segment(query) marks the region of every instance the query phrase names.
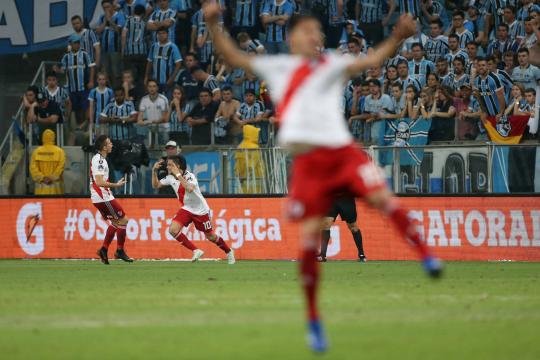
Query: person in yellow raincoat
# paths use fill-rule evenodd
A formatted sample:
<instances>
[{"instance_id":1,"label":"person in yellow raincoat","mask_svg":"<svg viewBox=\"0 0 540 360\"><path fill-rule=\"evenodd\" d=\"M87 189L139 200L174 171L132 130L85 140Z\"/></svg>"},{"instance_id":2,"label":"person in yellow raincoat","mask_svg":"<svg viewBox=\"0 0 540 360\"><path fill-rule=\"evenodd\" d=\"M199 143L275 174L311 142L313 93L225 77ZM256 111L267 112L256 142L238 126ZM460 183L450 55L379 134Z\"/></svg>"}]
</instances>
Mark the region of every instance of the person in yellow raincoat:
<instances>
[{"instance_id":1,"label":"person in yellow raincoat","mask_svg":"<svg viewBox=\"0 0 540 360\"><path fill-rule=\"evenodd\" d=\"M242 193L247 194L255 194L263 192L264 178L264 165L261 150L254 150L259 148L258 142L260 129L251 125L243 125L243 141L239 144L234 156L235 156L235 174L240 184Z\"/></svg>"},{"instance_id":2,"label":"person in yellow raincoat","mask_svg":"<svg viewBox=\"0 0 540 360\"><path fill-rule=\"evenodd\" d=\"M35 195L56 195L64 193L63 175L66 157L63 149L55 145L55 140L56 136L54 131L48 129L43 132L42 139L43 145L35 149L32 154L30 164L30 173L32 178L35 183Z\"/></svg>"}]
</instances>

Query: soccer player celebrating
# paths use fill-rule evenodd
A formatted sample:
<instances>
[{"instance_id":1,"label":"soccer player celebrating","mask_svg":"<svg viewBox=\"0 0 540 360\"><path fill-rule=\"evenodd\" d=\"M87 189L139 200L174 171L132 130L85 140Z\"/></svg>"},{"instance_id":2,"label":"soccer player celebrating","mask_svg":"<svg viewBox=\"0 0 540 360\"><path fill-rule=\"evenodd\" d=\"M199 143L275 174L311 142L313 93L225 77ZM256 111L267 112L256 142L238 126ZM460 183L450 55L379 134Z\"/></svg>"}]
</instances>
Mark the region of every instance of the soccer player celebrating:
<instances>
[{"instance_id":1,"label":"soccer player celebrating","mask_svg":"<svg viewBox=\"0 0 540 360\"><path fill-rule=\"evenodd\" d=\"M234 252L227 245L221 237L217 236L213 230L211 221L209 215L209 207L201 192L195 175L186 170L186 163L183 157L176 155L168 157L167 162L168 175L162 179L158 181L157 172L164 160L160 160L153 165L152 180L152 184L153 188L158 189L164 186L171 186L174 190L181 205L180 209L172 220L169 229L169 233L179 242L184 246L193 252L192 262L198 261L203 256L204 252L196 247L182 232L183 228L188 226L192 222L197 230L204 232L207 239L215 244L226 253L228 264L235 264Z\"/></svg>"},{"instance_id":2,"label":"soccer player celebrating","mask_svg":"<svg viewBox=\"0 0 540 360\"><path fill-rule=\"evenodd\" d=\"M98 251L97 254L103 263L108 265L108 248L116 233L117 241L117 250L115 253L115 258L128 262L134 262L125 252L124 247L126 236L126 226L129 220L126 216L123 209L112 193L110 189L123 187L125 183L124 177L115 183L109 182L109 169L106 157L112 152L113 144L107 135L100 135L95 142L95 147L98 153L91 159L90 180L90 185L91 199L93 204L100 212L105 219L110 221L111 223L107 229L103 245Z\"/></svg>"},{"instance_id":3,"label":"soccer player celebrating","mask_svg":"<svg viewBox=\"0 0 540 360\"><path fill-rule=\"evenodd\" d=\"M423 259L424 267L428 274L435 277L441 273L441 263L431 255L415 225L388 188L380 169L376 167L365 153L356 147L344 121L340 104L346 79L367 69L381 65L385 59L393 56L401 41L416 33L416 23L410 15L402 15L395 27L393 34L364 58L355 58L331 53L321 54L319 50L323 45L323 36L320 23L315 17L304 15L295 16L289 23L289 42L291 55L250 57L236 47L233 41L218 28L220 10L218 5L207 3L204 9L207 24L217 50L231 66L255 73L262 79L267 81L273 99L277 106L277 115L280 125L278 140L281 145L287 146L294 156L290 189L289 216L294 220L301 221L301 254L300 269L308 310L309 346L316 352L326 351L327 345L326 340L318 312L316 297L319 280L317 257L320 234L325 215L338 193L346 192L355 197L362 197L372 205L387 214L394 223L398 231L413 244Z\"/></svg>"}]
</instances>

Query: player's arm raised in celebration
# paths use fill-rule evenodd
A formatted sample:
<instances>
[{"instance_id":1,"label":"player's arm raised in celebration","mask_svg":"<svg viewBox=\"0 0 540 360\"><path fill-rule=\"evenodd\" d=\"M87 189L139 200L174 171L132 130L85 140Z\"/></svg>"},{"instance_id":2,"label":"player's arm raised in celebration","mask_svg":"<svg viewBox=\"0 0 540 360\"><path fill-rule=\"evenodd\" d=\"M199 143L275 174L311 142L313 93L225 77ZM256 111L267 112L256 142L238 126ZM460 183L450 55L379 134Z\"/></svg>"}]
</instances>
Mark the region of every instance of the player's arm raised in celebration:
<instances>
[{"instance_id":1,"label":"player's arm raised in celebration","mask_svg":"<svg viewBox=\"0 0 540 360\"><path fill-rule=\"evenodd\" d=\"M122 177L118 182L114 183L109 182L105 180L103 175L95 175L95 183L98 187L113 188L119 188L123 186L126 182L124 178Z\"/></svg>"},{"instance_id":2,"label":"player's arm raised in celebration","mask_svg":"<svg viewBox=\"0 0 540 360\"><path fill-rule=\"evenodd\" d=\"M212 37L214 45L218 53L222 55L227 63L234 68L241 68L247 71L252 71L251 61L250 57L239 49L229 36L222 32L218 24L221 11L219 4L212 3L208 3L203 8L204 15L209 33Z\"/></svg>"},{"instance_id":3,"label":"player's arm raised in celebration","mask_svg":"<svg viewBox=\"0 0 540 360\"><path fill-rule=\"evenodd\" d=\"M157 176L157 172L163 162L163 158L162 160L160 160L153 165L152 174L152 188L157 189L164 187L166 185L161 184Z\"/></svg>"},{"instance_id":4,"label":"player's arm raised in celebration","mask_svg":"<svg viewBox=\"0 0 540 360\"><path fill-rule=\"evenodd\" d=\"M379 67L383 64L384 60L391 57L399 47L402 41L415 34L416 30L416 23L412 16L408 14L402 14L400 17L391 36L378 46L370 53L366 57L355 60L352 64L347 67L347 71L349 75L354 75L373 67Z\"/></svg>"}]
</instances>

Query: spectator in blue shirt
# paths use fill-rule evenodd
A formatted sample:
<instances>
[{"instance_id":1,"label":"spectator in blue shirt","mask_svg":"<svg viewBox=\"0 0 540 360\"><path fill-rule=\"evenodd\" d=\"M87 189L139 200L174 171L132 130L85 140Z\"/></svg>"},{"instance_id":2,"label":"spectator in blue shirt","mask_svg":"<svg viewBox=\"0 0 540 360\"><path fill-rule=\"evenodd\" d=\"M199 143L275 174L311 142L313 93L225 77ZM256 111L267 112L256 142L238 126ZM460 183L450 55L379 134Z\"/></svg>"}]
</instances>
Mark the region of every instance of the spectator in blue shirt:
<instances>
[{"instance_id":1,"label":"spectator in blue shirt","mask_svg":"<svg viewBox=\"0 0 540 360\"><path fill-rule=\"evenodd\" d=\"M175 32L176 20L176 11L169 7L169 0L157 0L156 3L158 7L150 16L148 20L147 27L148 30L151 31L152 37L152 41L157 42L157 32L159 29L164 28L168 31L168 37L170 41L175 42L176 30Z\"/></svg>"},{"instance_id":2,"label":"spectator in blue shirt","mask_svg":"<svg viewBox=\"0 0 540 360\"><path fill-rule=\"evenodd\" d=\"M288 52L286 43L287 37L286 33L287 31L287 25L293 13L293 8L291 3L287 0L266 0L261 13L262 23L265 28L266 35L265 38L267 52L270 54L284 53Z\"/></svg>"},{"instance_id":3,"label":"spectator in blue shirt","mask_svg":"<svg viewBox=\"0 0 540 360\"><path fill-rule=\"evenodd\" d=\"M396 5L394 0L358 0L357 4L360 13L359 20L359 27L363 32L370 45L375 46L384 39L384 29L388 24L393 13Z\"/></svg>"},{"instance_id":4,"label":"spectator in blue shirt","mask_svg":"<svg viewBox=\"0 0 540 360\"><path fill-rule=\"evenodd\" d=\"M159 88L159 92L165 93L172 88L179 72L180 71L182 59L178 47L168 39L168 29L163 27L157 30L157 42L153 43L148 54L145 78L145 87L147 84L149 79L151 78L157 81Z\"/></svg>"},{"instance_id":5,"label":"spectator in blue shirt","mask_svg":"<svg viewBox=\"0 0 540 360\"><path fill-rule=\"evenodd\" d=\"M75 33L81 37L81 50L82 50L88 53L92 61L96 64L96 68L99 68L100 64L101 52L101 46L100 42L98 38L93 30L84 28L83 20L80 15L76 15L71 18L72 27Z\"/></svg>"},{"instance_id":6,"label":"spectator in blue shirt","mask_svg":"<svg viewBox=\"0 0 540 360\"><path fill-rule=\"evenodd\" d=\"M121 55L121 33L126 21L124 14L115 10L112 0L103 0L101 2L104 13L99 19L97 25L96 32L101 35L101 53L103 70L107 72L112 80L115 81L121 77L122 66Z\"/></svg>"},{"instance_id":7,"label":"spectator in blue shirt","mask_svg":"<svg viewBox=\"0 0 540 360\"><path fill-rule=\"evenodd\" d=\"M137 82L141 85L145 74L147 49L145 34L146 23L143 18L145 11L145 6L137 5L133 11L133 15L129 16L122 32L122 51L124 64L124 68L131 70Z\"/></svg>"},{"instance_id":8,"label":"spectator in blue shirt","mask_svg":"<svg viewBox=\"0 0 540 360\"><path fill-rule=\"evenodd\" d=\"M496 74L489 72L487 62L485 58L480 58L477 60L478 76L475 78L473 87L475 96L483 105L485 107L488 116L497 116L499 119L503 114L506 107L504 88L499 78Z\"/></svg>"},{"instance_id":9,"label":"spectator in blue shirt","mask_svg":"<svg viewBox=\"0 0 540 360\"><path fill-rule=\"evenodd\" d=\"M54 71L67 74L67 82L70 100L72 106L72 110L75 114L76 120L79 125L84 124L88 107L88 91L94 87L94 80L95 63L92 62L88 53L80 50L81 38L78 34L71 34L70 39L71 51L63 56L61 63L61 67L54 65Z\"/></svg>"},{"instance_id":10,"label":"spectator in blue shirt","mask_svg":"<svg viewBox=\"0 0 540 360\"><path fill-rule=\"evenodd\" d=\"M236 37L240 32L244 32L248 34L253 38L257 37L257 24L259 4L259 0L235 0L230 2L233 4L232 15L233 13L232 30L231 32L233 37Z\"/></svg>"}]
</instances>

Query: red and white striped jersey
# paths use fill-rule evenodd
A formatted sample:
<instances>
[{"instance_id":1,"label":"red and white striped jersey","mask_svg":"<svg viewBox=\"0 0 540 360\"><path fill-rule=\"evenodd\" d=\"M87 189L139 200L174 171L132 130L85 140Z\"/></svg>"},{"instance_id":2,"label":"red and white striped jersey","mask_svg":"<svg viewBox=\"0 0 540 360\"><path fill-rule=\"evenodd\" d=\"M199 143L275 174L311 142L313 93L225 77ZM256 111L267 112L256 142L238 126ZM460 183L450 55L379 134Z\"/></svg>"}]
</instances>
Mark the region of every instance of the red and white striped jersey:
<instances>
[{"instance_id":1,"label":"red and white striped jersey","mask_svg":"<svg viewBox=\"0 0 540 360\"><path fill-rule=\"evenodd\" d=\"M306 144L330 147L340 147L350 144L353 140L348 130L342 109L344 86L347 75L346 68L356 60L352 56L327 53L316 60L290 55L264 56L256 56L251 63L255 72L263 79L267 81L272 99L277 105L277 113L280 124L280 130L278 134L278 142L283 145L294 144Z\"/></svg>"},{"instance_id":2,"label":"red and white striped jersey","mask_svg":"<svg viewBox=\"0 0 540 360\"><path fill-rule=\"evenodd\" d=\"M95 182L95 177L99 175L103 176L106 181L109 181L109 169L107 161L100 153L95 154L91 160L90 175L90 187L91 199L92 203L108 202L114 199L114 197L110 188L102 187L97 186Z\"/></svg>"},{"instance_id":3,"label":"red and white striped jersey","mask_svg":"<svg viewBox=\"0 0 540 360\"><path fill-rule=\"evenodd\" d=\"M161 185L170 185L174 190L181 205L182 209L186 210L195 215L201 215L208 214L210 209L200 190L197 179L196 179L195 175L187 171L186 170L183 176L189 184L194 185L194 189L192 192L188 192L174 176L170 174L160 180Z\"/></svg>"}]
</instances>

